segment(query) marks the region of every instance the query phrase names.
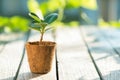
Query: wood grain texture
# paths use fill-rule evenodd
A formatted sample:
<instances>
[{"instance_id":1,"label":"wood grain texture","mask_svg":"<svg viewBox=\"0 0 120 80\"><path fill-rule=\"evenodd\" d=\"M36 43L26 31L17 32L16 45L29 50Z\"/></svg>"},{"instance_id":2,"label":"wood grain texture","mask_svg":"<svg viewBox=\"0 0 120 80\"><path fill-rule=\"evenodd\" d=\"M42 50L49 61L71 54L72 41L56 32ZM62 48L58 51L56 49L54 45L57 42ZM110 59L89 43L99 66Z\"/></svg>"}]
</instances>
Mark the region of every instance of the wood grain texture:
<instances>
[{"instance_id":1,"label":"wood grain texture","mask_svg":"<svg viewBox=\"0 0 120 80\"><path fill-rule=\"evenodd\" d=\"M54 58L52 66L52 69L49 73L45 74L35 74L31 73L29 66L27 56L25 52L25 56L20 70L17 80L56 80L56 73L55 60L55 55ZM30 34L30 39L27 41L38 41L40 37L40 34L37 32L32 31L31 36ZM47 40L53 41L53 39L50 32L46 33L44 36L44 40L49 41Z\"/></svg>"},{"instance_id":2,"label":"wood grain texture","mask_svg":"<svg viewBox=\"0 0 120 80\"><path fill-rule=\"evenodd\" d=\"M82 31L84 34L85 39L88 45L92 55L97 65L97 66L102 74L102 76L104 79L105 80L120 80L120 75L119 77L120 73L120 58L118 54L117 55L113 48L111 44L110 46L109 40L108 42L107 37L104 37L102 33L97 29L99 28L93 27L85 27L87 28L82 28Z\"/></svg>"},{"instance_id":3,"label":"wood grain texture","mask_svg":"<svg viewBox=\"0 0 120 80\"><path fill-rule=\"evenodd\" d=\"M80 31L80 29L78 28L61 28L57 30L57 40L58 46L56 47L58 47L57 51L58 63L59 80L99 80L99 77L93 64L88 53L87 48L84 43L81 36Z\"/></svg>"},{"instance_id":4,"label":"wood grain texture","mask_svg":"<svg viewBox=\"0 0 120 80\"><path fill-rule=\"evenodd\" d=\"M12 38L12 40L10 39L10 43L8 40L7 43L4 47L1 53L0 54L0 80L13 80L14 75L15 76L17 69L19 65L20 60L21 58L24 45L24 37L22 37L19 39L17 39L13 40L13 38L9 35L9 39L10 38Z\"/></svg>"}]
</instances>

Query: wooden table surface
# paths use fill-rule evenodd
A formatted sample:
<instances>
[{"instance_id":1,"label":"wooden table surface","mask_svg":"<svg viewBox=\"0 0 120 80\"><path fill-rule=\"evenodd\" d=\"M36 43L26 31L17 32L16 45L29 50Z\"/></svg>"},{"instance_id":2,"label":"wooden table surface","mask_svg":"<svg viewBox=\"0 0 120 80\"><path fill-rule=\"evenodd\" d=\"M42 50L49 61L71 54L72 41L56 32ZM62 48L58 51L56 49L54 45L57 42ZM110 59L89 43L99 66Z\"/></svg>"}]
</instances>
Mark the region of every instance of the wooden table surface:
<instances>
[{"instance_id":1,"label":"wooden table surface","mask_svg":"<svg viewBox=\"0 0 120 80\"><path fill-rule=\"evenodd\" d=\"M29 66L27 58L26 51L24 47L26 41L38 41L40 37L39 32L33 31L29 32L22 36L20 34L18 39L13 37L15 35L9 36L9 37L11 41L6 41L6 42L2 39L7 36L2 35L2 38L0 34L0 80L120 80L120 30L112 28L102 28L90 26L81 26L79 27L59 27L56 31L56 39L53 39L52 34L51 32L47 32L44 37L44 40L56 41L57 42L57 46L53 62L52 70L49 73L45 74L34 74L30 72Z\"/></svg>"}]
</instances>

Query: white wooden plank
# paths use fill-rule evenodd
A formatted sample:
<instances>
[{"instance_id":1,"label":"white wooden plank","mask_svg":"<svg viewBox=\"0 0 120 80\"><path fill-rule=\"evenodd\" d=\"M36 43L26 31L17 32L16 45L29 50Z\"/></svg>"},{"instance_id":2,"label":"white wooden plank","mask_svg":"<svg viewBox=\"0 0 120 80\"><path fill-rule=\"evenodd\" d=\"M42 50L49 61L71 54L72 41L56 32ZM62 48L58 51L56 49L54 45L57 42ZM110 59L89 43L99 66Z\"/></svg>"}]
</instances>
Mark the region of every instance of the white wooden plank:
<instances>
[{"instance_id":1,"label":"white wooden plank","mask_svg":"<svg viewBox=\"0 0 120 80\"><path fill-rule=\"evenodd\" d=\"M120 41L120 29L112 28L107 28L99 30L101 31L103 36L107 38L107 39L110 43L112 47L116 50L117 50L117 51L120 55L120 43L119 45Z\"/></svg>"},{"instance_id":2,"label":"white wooden plank","mask_svg":"<svg viewBox=\"0 0 120 80\"><path fill-rule=\"evenodd\" d=\"M28 62L27 55L26 54L28 53L25 53L25 56L20 70L17 80L56 80L56 70L55 61L55 57L54 57L52 69L49 73L45 74L37 74L31 73ZM37 31L32 31L29 41L37 41L41 40L39 39L40 37L40 33L36 32ZM50 32L46 33L44 36L44 40L49 41L53 41L53 40L52 36Z\"/></svg>"},{"instance_id":3,"label":"white wooden plank","mask_svg":"<svg viewBox=\"0 0 120 80\"><path fill-rule=\"evenodd\" d=\"M84 42L83 41L81 36L80 29L78 28L72 28L68 27L66 28L59 28L57 31L57 40L58 46L56 47L58 47L57 51L58 63L59 80L99 80L99 77L93 64L91 60L86 47Z\"/></svg>"},{"instance_id":4,"label":"white wooden plank","mask_svg":"<svg viewBox=\"0 0 120 80\"><path fill-rule=\"evenodd\" d=\"M16 38L15 34L13 38L10 34L8 37L10 38L5 39L6 37L5 35L2 39L1 37L1 40L4 41L8 40L6 41L10 43L7 43L3 49L0 54L0 80L13 80L14 75L15 76L17 69L19 65L20 60L21 58L24 45L24 39L24 35L22 35L23 37L20 38L22 39L18 38L21 37L17 35L17 36Z\"/></svg>"},{"instance_id":5,"label":"white wooden plank","mask_svg":"<svg viewBox=\"0 0 120 80\"><path fill-rule=\"evenodd\" d=\"M99 31L97 28L93 27L89 27L85 28L82 28L82 30L84 33L85 40L86 40L91 52L94 59L97 65L97 66L102 74L102 75L104 79L105 80L120 80L120 76L119 76L120 74L119 69L120 71L120 66L119 62L120 64L120 59L119 57L115 52L106 38L107 37L103 37L102 33L100 32Z\"/></svg>"},{"instance_id":6,"label":"white wooden plank","mask_svg":"<svg viewBox=\"0 0 120 80\"><path fill-rule=\"evenodd\" d=\"M12 33L8 34L4 33L1 33L0 36L0 53L2 53L2 51L3 51L6 44L10 42L17 41L15 40L20 40L23 35L24 34L18 34L20 33L16 34Z\"/></svg>"},{"instance_id":7,"label":"white wooden plank","mask_svg":"<svg viewBox=\"0 0 120 80\"><path fill-rule=\"evenodd\" d=\"M1 54L4 49L5 47L5 44L0 44L0 52Z\"/></svg>"}]
</instances>

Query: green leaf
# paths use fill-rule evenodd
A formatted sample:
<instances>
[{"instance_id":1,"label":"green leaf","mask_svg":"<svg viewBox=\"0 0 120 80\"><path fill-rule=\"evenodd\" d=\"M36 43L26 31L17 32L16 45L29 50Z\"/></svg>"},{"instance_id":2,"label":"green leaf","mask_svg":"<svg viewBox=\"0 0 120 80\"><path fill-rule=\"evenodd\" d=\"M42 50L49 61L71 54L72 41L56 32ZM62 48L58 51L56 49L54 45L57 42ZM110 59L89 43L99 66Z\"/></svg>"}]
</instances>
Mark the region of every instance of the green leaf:
<instances>
[{"instance_id":1,"label":"green leaf","mask_svg":"<svg viewBox=\"0 0 120 80\"><path fill-rule=\"evenodd\" d=\"M51 29L51 27L50 27L46 29L44 30L47 31Z\"/></svg>"},{"instance_id":2,"label":"green leaf","mask_svg":"<svg viewBox=\"0 0 120 80\"><path fill-rule=\"evenodd\" d=\"M40 23L38 21L34 20L30 23L34 24L35 23Z\"/></svg>"},{"instance_id":3,"label":"green leaf","mask_svg":"<svg viewBox=\"0 0 120 80\"><path fill-rule=\"evenodd\" d=\"M45 22L41 22L43 23L40 23L41 28L42 27L45 27L49 24Z\"/></svg>"},{"instance_id":4,"label":"green leaf","mask_svg":"<svg viewBox=\"0 0 120 80\"><path fill-rule=\"evenodd\" d=\"M30 12L32 13L29 13L29 16L35 20L35 21L40 22L41 21L39 17L34 13Z\"/></svg>"},{"instance_id":5,"label":"green leaf","mask_svg":"<svg viewBox=\"0 0 120 80\"><path fill-rule=\"evenodd\" d=\"M30 28L34 29L35 30L40 31L41 28L40 23L32 23Z\"/></svg>"},{"instance_id":6,"label":"green leaf","mask_svg":"<svg viewBox=\"0 0 120 80\"><path fill-rule=\"evenodd\" d=\"M57 19L58 15L57 13L53 13L49 15L45 17L44 23L45 22L49 24L53 22Z\"/></svg>"},{"instance_id":7,"label":"green leaf","mask_svg":"<svg viewBox=\"0 0 120 80\"><path fill-rule=\"evenodd\" d=\"M40 31L40 27L30 27L30 28L35 30Z\"/></svg>"}]
</instances>

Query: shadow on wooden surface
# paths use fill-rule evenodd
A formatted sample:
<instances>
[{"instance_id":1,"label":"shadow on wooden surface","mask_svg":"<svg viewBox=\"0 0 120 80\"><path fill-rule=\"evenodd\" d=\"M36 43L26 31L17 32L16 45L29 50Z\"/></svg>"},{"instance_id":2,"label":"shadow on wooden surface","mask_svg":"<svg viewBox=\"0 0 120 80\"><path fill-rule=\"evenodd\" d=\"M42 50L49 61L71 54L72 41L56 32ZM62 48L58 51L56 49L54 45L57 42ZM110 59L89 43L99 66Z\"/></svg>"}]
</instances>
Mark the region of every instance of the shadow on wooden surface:
<instances>
[{"instance_id":1,"label":"shadow on wooden surface","mask_svg":"<svg viewBox=\"0 0 120 80\"><path fill-rule=\"evenodd\" d=\"M120 80L120 75L119 77L120 73L120 70L114 70L116 71L112 71L107 74L108 75L103 76L104 78L104 80ZM93 79L95 80L99 80L98 77L97 79ZM80 80L81 80L81 79L80 78Z\"/></svg>"},{"instance_id":2,"label":"shadow on wooden surface","mask_svg":"<svg viewBox=\"0 0 120 80\"><path fill-rule=\"evenodd\" d=\"M34 74L35 73L27 72L27 73L22 73L22 74L19 74L19 76L21 76L21 77L19 77L19 80L29 80L29 79L33 79L42 76L43 74ZM23 75L25 75L23 76ZM24 77L24 76L26 76Z\"/></svg>"},{"instance_id":3,"label":"shadow on wooden surface","mask_svg":"<svg viewBox=\"0 0 120 80\"><path fill-rule=\"evenodd\" d=\"M97 61L103 59L108 58L112 56L113 56L113 57L118 64L120 64L119 58L115 56L118 55L119 56L116 52L116 51L119 52L120 55L120 45L117 43L119 43L118 40L120 40L119 33L120 35L120 31L116 29L114 31L113 29L107 30L109 29L106 30L102 29L104 30L100 29L102 30L98 29L95 29L94 27L94 29L87 32L86 34L87 38L91 39L88 41L88 43L89 47L91 51L91 52L99 54L103 54L105 56L95 59Z\"/></svg>"},{"instance_id":4,"label":"shadow on wooden surface","mask_svg":"<svg viewBox=\"0 0 120 80\"><path fill-rule=\"evenodd\" d=\"M27 72L27 73L22 73L22 74L19 74L19 76L22 76L19 78L19 80L30 80L30 79L36 80L37 77L41 77L42 75L45 75L45 74L34 74L34 73ZM8 78L5 78L0 80L14 80L13 77L8 77ZM23 76L23 75L25 75ZM25 77L24 77L25 76ZM35 79L34 79L35 78ZM18 80L18 79L17 80Z\"/></svg>"}]
</instances>

